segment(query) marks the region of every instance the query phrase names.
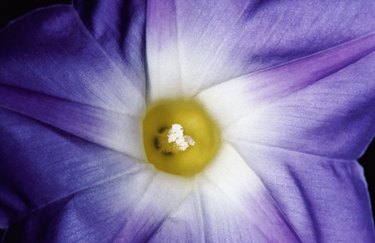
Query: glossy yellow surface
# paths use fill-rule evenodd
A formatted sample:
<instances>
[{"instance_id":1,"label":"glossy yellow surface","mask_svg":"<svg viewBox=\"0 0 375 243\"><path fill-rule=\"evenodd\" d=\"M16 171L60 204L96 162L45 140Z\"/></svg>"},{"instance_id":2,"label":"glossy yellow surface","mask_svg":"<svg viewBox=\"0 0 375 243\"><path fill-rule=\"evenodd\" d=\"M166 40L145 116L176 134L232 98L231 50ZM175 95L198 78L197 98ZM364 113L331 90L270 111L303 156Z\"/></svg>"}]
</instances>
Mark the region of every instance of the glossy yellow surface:
<instances>
[{"instance_id":1,"label":"glossy yellow surface","mask_svg":"<svg viewBox=\"0 0 375 243\"><path fill-rule=\"evenodd\" d=\"M191 176L201 171L206 165L212 161L220 146L221 142L220 132L218 127L201 105L195 101L190 99L178 99L176 100L163 100L150 105L147 110L143 120L143 140L145 152L149 162L153 164L158 169L173 174L185 176ZM179 124L183 126L184 133L193 138L195 142L194 146L189 147L184 151L173 149L171 153L165 133L173 124Z\"/></svg>"}]
</instances>

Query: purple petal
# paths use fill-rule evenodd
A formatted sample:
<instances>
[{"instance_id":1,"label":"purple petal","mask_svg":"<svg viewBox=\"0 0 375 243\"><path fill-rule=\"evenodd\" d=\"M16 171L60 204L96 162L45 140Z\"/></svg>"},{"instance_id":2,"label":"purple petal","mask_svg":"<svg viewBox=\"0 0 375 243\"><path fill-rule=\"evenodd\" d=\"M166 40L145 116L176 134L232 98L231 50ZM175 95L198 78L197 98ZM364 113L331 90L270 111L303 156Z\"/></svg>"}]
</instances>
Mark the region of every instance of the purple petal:
<instances>
[{"instance_id":1,"label":"purple petal","mask_svg":"<svg viewBox=\"0 0 375 243\"><path fill-rule=\"evenodd\" d=\"M47 205L40 207L10 227L7 232L5 239L6 242L113 242L114 237L121 228L130 218L133 211L137 206L148 186L152 178L152 171L128 171L130 172L107 181L99 183L92 187L57 200Z\"/></svg>"},{"instance_id":2,"label":"purple petal","mask_svg":"<svg viewBox=\"0 0 375 243\"><path fill-rule=\"evenodd\" d=\"M340 44L372 32L374 28L370 23L375 22L375 5L368 1L332 1L328 2L294 1L282 2L268 1L220 0L218 1L176 1L176 10L179 57L181 65L181 77L185 94L194 94L202 89L235 77L290 61ZM170 41L177 37L171 35Z\"/></svg>"},{"instance_id":3,"label":"purple petal","mask_svg":"<svg viewBox=\"0 0 375 243\"><path fill-rule=\"evenodd\" d=\"M207 170L203 172L196 182L193 190L180 206L165 220L151 240L151 242L178 242L181 238L186 239L186 242L299 242L299 239L290 226L288 220L278 208L278 206L263 184L246 163L231 146L224 144L221 152L218 157Z\"/></svg>"},{"instance_id":4,"label":"purple petal","mask_svg":"<svg viewBox=\"0 0 375 243\"><path fill-rule=\"evenodd\" d=\"M146 48L149 81L150 83L149 92L152 100L163 98L180 96L182 91L182 84L180 70L177 29L176 3L172 0L161 1L157 0L150 0L147 7Z\"/></svg>"},{"instance_id":5,"label":"purple petal","mask_svg":"<svg viewBox=\"0 0 375 243\"><path fill-rule=\"evenodd\" d=\"M179 232L200 234L192 240L233 241L299 241L319 241L337 242L347 240L374 241L368 201L362 177L355 162L341 167L343 161L318 157L313 159L308 155L293 157L291 152L268 157L255 149L239 148L248 163L257 161L254 170L260 175L260 179L242 163L232 167L230 158L224 160L226 166L207 171L205 183L196 193L197 197L184 199L189 188L185 182L177 183L157 176L153 182L150 168L115 152L107 151L50 127L0 108L0 128L5 136L0 136L0 157L0 195L0 205L6 205L6 210L0 208L0 227L25 217L10 228L9 241L57 242L62 241L145 241L155 236L154 241L171 239L181 240ZM37 12L27 17L31 23L15 24L1 34L16 31L15 37L6 39L0 51L6 54L4 69L0 68L1 91L3 107L24 114L92 141L109 147L108 129L121 125L121 121L110 122L120 113L138 114L144 102L131 81L137 74L126 74L127 68L119 67L117 59L127 60L127 56L117 55L118 46L99 41L111 35L99 34L108 27L93 24L90 31L101 45L92 44L78 20L69 23L80 27L78 33L69 25L47 32L53 26L60 26L71 12L63 7L50 15L44 30L32 20ZM280 58L270 58L270 53L290 52L293 44L283 49L283 41L290 41L290 35L285 40L276 32L274 41L269 35L264 42L256 42L261 48L242 48L248 33L252 33L252 24L278 23L278 16L293 20L290 26L301 22L307 41L296 38L301 48L296 56L313 53L325 45L331 46L367 31L364 21L372 18L373 14L368 6L368 14L356 3L342 3L325 9L334 24L319 19L328 26L326 32L331 35L334 26L338 37L331 39L307 33L324 33L321 25L312 26L310 16L314 17L323 12L318 7L300 8L294 2L292 7L283 4L263 3L255 15L251 3L245 7L228 1L228 5L217 2L223 13L216 10L191 14L192 19L202 16L208 23L201 35L193 35L192 42L182 34L178 55L184 71L182 88L190 92L223 80L228 75L241 75L268 65L290 60L293 54ZM297 114L301 108L306 119L284 120L289 129L281 130L280 123L271 124L260 138L277 148L285 144L279 131L287 131L290 136L289 149L297 148L316 153L317 141L327 141L318 152L332 151L334 156L341 156L339 150L349 148L346 155L352 156L358 152L345 141L337 147L333 146L341 138L329 132L338 122L345 121L337 128L338 134L349 131L348 137L360 138L356 145L360 151L373 132L373 119L366 112L371 111L369 99L374 92L372 84L360 101L352 97L364 94L364 83L356 83L353 95L345 93L338 104L327 108L318 103L328 102L318 95L329 87L328 99L332 104L342 91L354 86L349 82L343 88L336 78L326 83L322 82L283 99L280 106L270 109L277 119L286 114ZM372 76L368 65L374 65L371 55L359 62L366 68L352 64L348 70L339 71L344 76L330 76L351 80L369 80L366 75ZM80 36L72 42L73 49L55 59L56 53L35 58L39 51L45 53L52 36L64 36L49 48L61 51L71 36ZM350 21L355 17L361 20L349 26L360 27L348 31L348 24L339 27L334 14L341 6L351 10L339 14ZM228 132L248 141L254 132L247 122ZM82 38L87 55L81 52L75 55L84 57L81 63L65 64L64 56L73 61L73 53L83 47L74 45ZM34 29L37 34L46 32L51 35L24 40L19 32ZM187 36L195 29L205 25L197 20L197 26L190 21L177 21L178 26L194 26L186 29ZM305 95L312 97L314 112L320 115L317 123L311 122L310 111L311 100L303 102ZM306 16L308 25L287 15L284 11L293 9L301 16ZM176 57L176 52L155 52L154 60L163 60L167 57ZM31 52L9 48L13 40L19 46L30 45ZM264 21L251 21L245 27L240 18L246 15L246 20L252 19L253 14ZM268 43L279 42L281 48L270 52ZM274 164L266 163L279 160L286 162L272 171ZM190 16L183 9L176 6L178 16ZM288 23L280 20L282 33L289 29ZM255 65L248 65L246 61L251 50L254 54L251 58ZM203 219L196 217L193 210L207 213ZM173 221L182 217L190 225L178 224ZM292 162L298 159L313 162L302 165ZM19 66L31 68L26 74L19 71ZM83 68L81 73L69 72L75 67ZM319 132L324 124L329 124L321 137ZM100 10L93 20L109 12ZM69 69L56 72L58 64ZM228 32L230 37L213 39ZM199 232L190 227L198 222ZM170 14L174 8L162 6ZM165 77L172 83L176 75ZM270 6L275 7L277 13L273 15ZM103 129L97 124L111 124ZM311 163L314 174L306 167ZM365 129L354 129L353 123ZM227 16L240 16L236 21ZM224 16L221 22L216 20L217 16ZM152 17L148 27L156 23ZM245 31L238 34L238 25ZM128 60L137 60L137 53ZM182 1L181 5L188 5L192 2ZM159 12L151 12L149 16L156 16ZM42 75L42 68L46 69L46 77ZM29 89L37 92L25 92L21 89ZM87 26L92 25L82 16ZM258 155L266 160L255 160ZM276 184L285 179L285 185ZM172 23L172 19L166 18L165 22ZM197 43L195 36L204 41ZM34 77L27 76L31 69ZM82 121L79 128L75 120ZM208 28L211 23L218 28ZM64 37L65 29L71 31ZM281 198L276 203L272 197ZM360 113L351 114L359 108ZM28 80L42 80L36 83ZM259 195L254 189L261 189ZM142 68L138 61L138 71ZM354 13L365 12L359 16ZM212 47L206 44L212 41ZM102 47L105 51L96 51ZM289 124L298 124L297 128ZM234 52L237 47L241 52ZM296 199L290 197L297 194Z\"/></svg>"},{"instance_id":6,"label":"purple petal","mask_svg":"<svg viewBox=\"0 0 375 243\"><path fill-rule=\"evenodd\" d=\"M144 52L145 46L144 35L145 15L146 9L144 0L116 1L117 0L99 1L73 0L74 5L87 28L106 53L124 73L126 73L133 84L144 94L145 90L145 73Z\"/></svg>"},{"instance_id":7,"label":"purple petal","mask_svg":"<svg viewBox=\"0 0 375 243\"><path fill-rule=\"evenodd\" d=\"M315 83L320 80L330 76L335 76L335 73L363 58L375 51L375 33L368 35L338 46L291 62L262 71L239 77L222 83L205 90L196 96L207 105L211 112L215 114L224 126L250 115L258 109L262 109L264 105L275 102L283 97L288 96ZM353 76L352 79L347 81L353 84L360 82L372 82L365 76L358 75L354 72L348 75Z\"/></svg>"},{"instance_id":8,"label":"purple petal","mask_svg":"<svg viewBox=\"0 0 375 243\"><path fill-rule=\"evenodd\" d=\"M147 242L157 231L160 226L170 214L172 212L178 208L181 203L186 197L191 190L192 183L191 179L165 174L159 171L154 176L139 202L127 219L126 223L124 223L122 227L113 239L113 242Z\"/></svg>"},{"instance_id":9,"label":"purple petal","mask_svg":"<svg viewBox=\"0 0 375 243\"><path fill-rule=\"evenodd\" d=\"M141 137L139 123L140 118L134 116L108 111L95 107L65 100L41 94L41 93L32 92L0 85L0 107L25 115L85 139L89 141L126 154L138 159L143 159L143 154Z\"/></svg>"},{"instance_id":10,"label":"purple petal","mask_svg":"<svg viewBox=\"0 0 375 243\"><path fill-rule=\"evenodd\" d=\"M37 10L14 22L0 32L0 84L18 87L81 103L99 107L105 109L138 114L144 103L143 95L132 83L127 73L122 72L95 41L82 23L74 9L70 6L61 5Z\"/></svg>"},{"instance_id":11,"label":"purple petal","mask_svg":"<svg viewBox=\"0 0 375 243\"><path fill-rule=\"evenodd\" d=\"M62 241L67 242L144 242L153 236L166 217L176 208L191 190L191 181L181 178L160 173L144 166L142 170L129 171L97 183L89 188L74 192L38 208L18 222L11 226L6 239L10 242L26 240L36 242L43 240L50 242ZM48 229L47 232L41 229Z\"/></svg>"},{"instance_id":12,"label":"purple petal","mask_svg":"<svg viewBox=\"0 0 375 243\"><path fill-rule=\"evenodd\" d=\"M143 157L139 140L138 118L145 102L141 92L130 82L129 73L125 73L115 64L95 41L82 23L74 9L70 6L61 5L35 11L14 22L0 32L0 94L0 119L0 164L1 168L0 219L0 227L5 227L34 210L88 188L95 184L108 180L119 175L140 169L145 165L126 156L85 142L48 125L51 125L92 142L130 154L134 157ZM16 114L14 112L25 115L45 123L43 124Z\"/></svg>"},{"instance_id":13,"label":"purple petal","mask_svg":"<svg viewBox=\"0 0 375 243\"><path fill-rule=\"evenodd\" d=\"M226 138L232 141L243 140L249 142L282 148L334 158L357 160L374 137L375 131L374 115L375 87L374 75L375 57L373 53L343 69L322 79L318 82L294 93L251 115L231 125L225 133Z\"/></svg>"},{"instance_id":14,"label":"purple petal","mask_svg":"<svg viewBox=\"0 0 375 243\"><path fill-rule=\"evenodd\" d=\"M277 201L280 208L303 242L374 242L375 238L370 205L366 184L362 169L356 161L344 160L329 158L308 154L290 151L279 148L256 145L247 142L237 141L234 146L246 160L249 165L266 185L268 190Z\"/></svg>"},{"instance_id":15,"label":"purple petal","mask_svg":"<svg viewBox=\"0 0 375 243\"><path fill-rule=\"evenodd\" d=\"M38 208L44 207L52 202L68 198L89 188L125 174L134 173L144 174L140 170L151 169L145 164L130 158L121 153L117 153L89 143L36 121L0 108L0 186L0 227L6 227Z\"/></svg>"}]
</instances>

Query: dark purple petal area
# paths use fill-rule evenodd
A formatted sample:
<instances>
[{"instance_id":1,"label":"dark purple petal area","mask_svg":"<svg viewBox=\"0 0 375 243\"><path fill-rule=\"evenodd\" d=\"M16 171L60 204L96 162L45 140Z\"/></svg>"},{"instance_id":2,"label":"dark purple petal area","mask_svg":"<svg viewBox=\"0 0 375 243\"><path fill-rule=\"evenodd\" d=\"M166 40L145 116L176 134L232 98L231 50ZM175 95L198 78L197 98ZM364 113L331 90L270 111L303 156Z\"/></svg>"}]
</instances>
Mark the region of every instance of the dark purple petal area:
<instances>
[{"instance_id":1,"label":"dark purple petal area","mask_svg":"<svg viewBox=\"0 0 375 243\"><path fill-rule=\"evenodd\" d=\"M132 81L144 94L145 90L145 65L144 61L145 51L145 19L146 5L145 0L132 0L122 1L114 0L96 1L74 0L73 3L84 23L93 36L98 42L111 59L115 62L122 71L128 74Z\"/></svg>"},{"instance_id":2,"label":"dark purple petal area","mask_svg":"<svg viewBox=\"0 0 375 243\"><path fill-rule=\"evenodd\" d=\"M117 151L122 152L134 158L142 160L143 156L141 133L139 126L140 118L134 115L124 114L106 110L100 108L60 99L39 93L28 91L21 89L8 87L0 84L0 107L14 112L19 113L50 125L92 142Z\"/></svg>"},{"instance_id":3,"label":"dark purple petal area","mask_svg":"<svg viewBox=\"0 0 375 243\"><path fill-rule=\"evenodd\" d=\"M138 171L131 171L106 182L100 183L90 188L68 195L34 211L13 225L8 231L5 238L5 242L91 242L96 243L113 242L114 237L129 220L133 210L139 203L151 180L152 174L142 173Z\"/></svg>"},{"instance_id":4,"label":"dark purple petal area","mask_svg":"<svg viewBox=\"0 0 375 243\"><path fill-rule=\"evenodd\" d=\"M144 82L144 80L135 80L130 72L125 73L117 66L122 64L113 62L87 30L74 9L70 6L63 5L37 10L0 31L0 83L43 93L56 97L120 112L138 114L143 105L143 98L142 91L135 87L133 82Z\"/></svg>"},{"instance_id":5,"label":"dark purple petal area","mask_svg":"<svg viewBox=\"0 0 375 243\"><path fill-rule=\"evenodd\" d=\"M5 238L9 242L27 241L38 242L42 241L49 242L145 242L154 235L165 219L185 198L190 189L191 184L183 179L148 170L146 165L115 176L105 181L100 181L96 184L77 192L73 192L46 205L39 207L11 226ZM108 159L113 160L110 156Z\"/></svg>"},{"instance_id":6,"label":"dark purple petal area","mask_svg":"<svg viewBox=\"0 0 375 243\"><path fill-rule=\"evenodd\" d=\"M366 184L361 166L355 161L329 158L272 147L258 145L240 141L232 142L236 148L267 187L268 191L276 198L279 206L291 223L296 232L301 238L303 242L375 242L374 228Z\"/></svg>"},{"instance_id":7,"label":"dark purple petal area","mask_svg":"<svg viewBox=\"0 0 375 243\"><path fill-rule=\"evenodd\" d=\"M15 113L0 109L0 145L0 183L1 187L0 194L0 227L4 228L27 214L52 202L71 196L96 185L125 174L137 173L149 167L145 164L130 158L121 153L114 152L96 145L88 143L78 138Z\"/></svg>"},{"instance_id":8,"label":"dark purple petal area","mask_svg":"<svg viewBox=\"0 0 375 243\"><path fill-rule=\"evenodd\" d=\"M140 147L131 136L125 134L123 129L138 133L138 129L128 127L132 125L138 126L138 117L142 111L144 100L141 90L132 83L145 81L131 79L132 73L124 73L119 67L120 63L114 63L82 23L76 11L70 6L61 5L34 11L0 31L0 86L1 92L0 107L0 186L0 227L5 228L27 214L54 201L59 200L118 176L142 169L145 165L124 155L87 142L92 142L115 149L127 144ZM134 122L129 122L125 117L130 117ZM29 118L15 113L26 114ZM86 139L84 142L76 136Z\"/></svg>"}]
</instances>

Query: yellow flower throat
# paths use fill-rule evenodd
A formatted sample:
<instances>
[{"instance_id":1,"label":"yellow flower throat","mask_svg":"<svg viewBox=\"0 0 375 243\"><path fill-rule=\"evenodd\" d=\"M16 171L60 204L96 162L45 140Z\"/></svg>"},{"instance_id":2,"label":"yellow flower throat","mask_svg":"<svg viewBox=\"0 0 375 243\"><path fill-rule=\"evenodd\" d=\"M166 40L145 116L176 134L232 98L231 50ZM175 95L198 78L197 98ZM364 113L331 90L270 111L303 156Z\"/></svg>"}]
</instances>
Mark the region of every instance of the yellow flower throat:
<instances>
[{"instance_id":1,"label":"yellow flower throat","mask_svg":"<svg viewBox=\"0 0 375 243\"><path fill-rule=\"evenodd\" d=\"M143 140L145 152L148 160L151 163L158 169L173 174L185 176L191 176L201 171L214 157L220 146L221 141L219 128L200 104L193 100L180 99L174 100L163 100L150 105L148 108L143 120Z\"/></svg>"}]
</instances>

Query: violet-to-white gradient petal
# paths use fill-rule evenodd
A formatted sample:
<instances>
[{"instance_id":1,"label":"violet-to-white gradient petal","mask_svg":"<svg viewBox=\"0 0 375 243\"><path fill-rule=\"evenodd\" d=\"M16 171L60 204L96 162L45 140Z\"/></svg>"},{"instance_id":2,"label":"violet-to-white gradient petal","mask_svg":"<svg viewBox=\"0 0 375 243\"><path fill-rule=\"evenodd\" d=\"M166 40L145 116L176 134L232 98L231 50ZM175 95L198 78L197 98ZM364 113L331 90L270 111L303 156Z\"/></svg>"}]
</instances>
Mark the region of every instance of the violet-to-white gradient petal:
<instances>
[{"instance_id":1,"label":"violet-to-white gradient petal","mask_svg":"<svg viewBox=\"0 0 375 243\"><path fill-rule=\"evenodd\" d=\"M199 175L197 179L193 190L186 199L164 222L151 240L151 242L177 242L183 237L188 242L300 242L300 240L287 220L279 209L276 201L269 193L266 187L263 183L251 169L243 159L230 145L225 143L217 157L208 168Z\"/></svg>"},{"instance_id":2,"label":"violet-to-white gradient petal","mask_svg":"<svg viewBox=\"0 0 375 243\"><path fill-rule=\"evenodd\" d=\"M230 126L224 132L224 137L231 145L224 143L221 153L213 164L192 180L155 172L152 166L83 140L78 137L115 149L123 141L122 132L135 130L120 120L126 117L138 117L144 105L144 71L149 72L151 99L174 94L193 95L220 82L303 57L337 46L373 31L375 3L368 1L336 1L313 3L305 1L174 1L150 0L146 7L143 1L108 1L97 3L78 1L72 6L58 6L36 11L0 32L0 79L2 103L0 114L0 228L9 228L5 242L143 242L148 240L156 242L226 242L268 242L316 242L375 241L368 198L361 169L355 161L374 134L374 53L367 56L367 46L361 51L351 45L354 55L348 56L339 68L326 70L318 65L319 79L298 79L297 85L277 86L282 88L278 101ZM297 77L287 65L271 69L280 75L286 70L290 77ZM263 100L275 93L273 87L260 93ZM144 47L148 59L146 64L142 59ZM300 86L309 82L315 85Z\"/></svg>"},{"instance_id":3,"label":"violet-to-white gradient petal","mask_svg":"<svg viewBox=\"0 0 375 243\"><path fill-rule=\"evenodd\" d=\"M144 60L145 48L144 33L146 5L145 0L132 0L122 1L114 0L98 1L74 0L73 4L87 28L106 53L123 72L127 74L130 81L145 95L145 64Z\"/></svg>"},{"instance_id":4,"label":"violet-to-white gradient petal","mask_svg":"<svg viewBox=\"0 0 375 243\"><path fill-rule=\"evenodd\" d=\"M231 125L224 132L224 136L231 141L243 140L254 143L277 147L334 158L339 158L351 160L355 160L359 158L373 138L375 131L375 109L374 105L375 99L375 52L364 58L331 75L324 78L312 85L279 100L271 105L266 107Z\"/></svg>"},{"instance_id":5,"label":"violet-to-white gradient petal","mask_svg":"<svg viewBox=\"0 0 375 243\"><path fill-rule=\"evenodd\" d=\"M241 141L233 141L233 145L240 154L245 158L247 163L267 187L272 196L277 199L278 205L303 242L375 242L374 228L368 193L362 167L355 161L330 158L287 150L281 148L259 145Z\"/></svg>"},{"instance_id":6,"label":"violet-to-white gradient petal","mask_svg":"<svg viewBox=\"0 0 375 243\"><path fill-rule=\"evenodd\" d=\"M136 206L127 218L127 220L113 238L113 242L119 243L126 242L146 242L155 235L167 217L178 207L191 191L192 187L192 183L191 179L163 173L159 171L155 173L147 188Z\"/></svg>"},{"instance_id":7,"label":"violet-to-white gradient petal","mask_svg":"<svg viewBox=\"0 0 375 243\"><path fill-rule=\"evenodd\" d=\"M192 1L175 1L179 58L181 66L181 76L183 91L187 96L218 83L229 79L280 64L324 50L367 34L374 31L373 25L368 23L375 23L375 4L371 1L362 0L358 1L331 1L327 2L295 1L286 1L226 0L216 0L206 1L194 0ZM175 36L168 36L163 40L167 43L175 40ZM164 26L164 21L159 24Z\"/></svg>"},{"instance_id":8,"label":"violet-to-white gradient petal","mask_svg":"<svg viewBox=\"0 0 375 243\"><path fill-rule=\"evenodd\" d=\"M84 26L74 8L68 5L60 5L37 10L12 23L6 28L0 31L0 83L43 93L64 99L120 112L139 115L144 105L144 98L140 90L135 87L127 73L123 72L109 57Z\"/></svg>"},{"instance_id":9,"label":"violet-to-white gradient petal","mask_svg":"<svg viewBox=\"0 0 375 243\"><path fill-rule=\"evenodd\" d=\"M167 0L163 1L157 0L150 0L147 5L146 26L146 49L149 85L148 90L149 94L148 98L152 101L159 99L172 98L182 96L182 82L180 72L180 64L179 57L177 29L176 2L173 0Z\"/></svg>"},{"instance_id":10,"label":"violet-to-white gradient petal","mask_svg":"<svg viewBox=\"0 0 375 243\"><path fill-rule=\"evenodd\" d=\"M5 242L54 242L58 243L75 242L110 243L121 229L131 218L132 213L139 203L152 180L153 172L150 170L141 172L134 170L123 174L104 182L99 182L95 185L89 188L68 195L36 209L14 224L9 228L5 237ZM154 194L156 198L159 196Z\"/></svg>"},{"instance_id":11,"label":"violet-to-white gradient petal","mask_svg":"<svg viewBox=\"0 0 375 243\"><path fill-rule=\"evenodd\" d=\"M0 186L0 228L12 227L12 224L39 208L58 200L78 194L93 186L123 175L133 173L142 175L149 171L153 171L149 165L133 159L121 153L112 151L88 142L57 129L29 118L4 109L0 109L0 145ZM28 229L32 232L40 226L36 226Z\"/></svg>"},{"instance_id":12,"label":"violet-to-white gradient petal","mask_svg":"<svg viewBox=\"0 0 375 243\"><path fill-rule=\"evenodd\" d=\"M251 116L257 109L262 109L264 105L275 102L284 97L292 94L311 85L347 67L375 51L375 33L368 35L306 57L278 66L265 70L235 78L204 90L197 95L197 98L204 103L210 112L214 114L218 121L224 126L237 121L247 116ZM361 81L360 77L353 77L353 79L346 82L356 83ZM364 79L365 84L370 81Z\"/></svg>"},{"instance_id":13,"label":"violet-to-white gradient petal","mask_svg":"<svg viewBox=\"0 0 375 243\"><path fill-rule=\"evenodd\" d=\"M0 84L0 107L35 119L89 141L126 154L137 159L142 160L144 157L141 138L140 117L138 117L106 110L100 108L58 98L17 88L8 87Z\"/></svg>"}]
</instances>

